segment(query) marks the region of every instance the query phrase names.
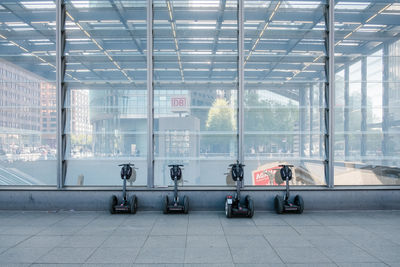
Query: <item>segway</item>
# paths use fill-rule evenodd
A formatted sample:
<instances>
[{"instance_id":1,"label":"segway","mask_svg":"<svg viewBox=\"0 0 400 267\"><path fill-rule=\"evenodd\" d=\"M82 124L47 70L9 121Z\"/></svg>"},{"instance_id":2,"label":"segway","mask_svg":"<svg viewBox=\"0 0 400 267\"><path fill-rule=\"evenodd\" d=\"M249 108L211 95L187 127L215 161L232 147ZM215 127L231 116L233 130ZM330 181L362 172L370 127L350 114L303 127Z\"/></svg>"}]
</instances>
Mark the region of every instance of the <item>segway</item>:
<instances>
[{"instance_id":1,"label":"segway","mask_svg":"<svg viewBox=\"0 0 400 267\"><path fill-rule=\"evenodd\" d=\"M244 201L241 198L240 192L243 181L244 174L243 167L246 166L238 162L228 166L231 167L231 174L232 178L236 183L236 193L234 196L230 195L226 196L225 207L225 213L227 218L231 218L233 216L243 216L247 217L252 218L254 214L254 203L250 196L248 195L245 196Z\"/></svg>"},{"instance_id":2,"label":"segway","mask_svg":"<svg viewBox=\"0 0 400 267\"><path fill-rule=\"evenodd\" d=\"M291 200L290 199L290 193L289 182L292 178L292 172L290 168L294 166L292 165L278 165L281 167L280 172L283 181L286 181L286 193L284 197L280 196L281 195L276 195L274 202L275 206L275 209L278 214L281 214L285 212L293 212L301 214L303 212L304 208L304 203L303 199L300 195L296 195L293 201Z\"/></svg>"},{"instance_id":3,"label":"segway","mask_svg":"<svg viewBox=\"0 0 400 267\"><path fill-rule=\"evenodd\" d=\"M128 213L135 214L137 210L137 198L134 194L128 198L126 191L126 181L132 179L131 182L135 182L136 178L136 173L135 169L134 164L127 163L129 164L122 164L117 166L122 166L121 171L121 177L123 180L123 191L122 198L118 199L117 195L112 195L110 199L109 209L111 214L114 214L118 212L123 213Z\"/></svg>"},{"instance_id":4,"label":"segway","mask_svg":"<svg viewBox=\"0 0 400 267\"><path fill-rule=\"evenodd\" d=\"M181 201L178 195L178 181L181 180L182 176L182 169L179 167L183 167L183 165L169 165L167 166L171 168L170 170L170 174L171 178L174 182L174 197L172 201L171 202L167 194L164 198L163 209L163 213L166 214L170 212L182 212L186 214L188 213L189 209L189 199L187 196L183 196L183 198Z\"/></svg>"}]
</instances>

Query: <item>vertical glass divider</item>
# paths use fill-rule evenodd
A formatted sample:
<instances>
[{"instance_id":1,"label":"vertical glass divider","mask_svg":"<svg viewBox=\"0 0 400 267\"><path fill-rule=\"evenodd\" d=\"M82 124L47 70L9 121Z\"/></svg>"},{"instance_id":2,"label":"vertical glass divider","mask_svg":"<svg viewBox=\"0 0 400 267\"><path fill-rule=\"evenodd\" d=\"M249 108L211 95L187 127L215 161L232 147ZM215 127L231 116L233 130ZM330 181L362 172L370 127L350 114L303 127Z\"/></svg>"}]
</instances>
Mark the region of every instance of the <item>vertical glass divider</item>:
<instances>
[{"instance_id":1,"label":"vertical glass divider","mask_svg":"<svg viewBox=\"0 0 400 267\"><path fill-rule=\"evenodd\" d=\"M334 29L334 12L335 0L328 0L328 25L327 27L329 32L328 39L328 59L329 57L328 65L328 84L329 88L328 103L328 162L328 187L333 189L334 185L334 125L335 123L334 118L335 90L334 51L335 46Z\"/></svg>"},{"instance_id":2,"label":"vertical glass divider","mask_svg":"<svg viewBox=\"0 0 400 267\"><path fill-rule=\"evenodd\" d=\"M152 0L148 0L147 3L147 92L148 96L147 97L148 102L147 108L148 116L148 139L147 148L148 146L147 161L148 172L147 183L147 188L154 188L154 138L153 127L154 123L153 121L154 115L153 98L153 27L153 5Z\"/></svg>"},{"instance_id":3,"label":"vertical glass divider","mask_svg":"<svg viewBox=\"0 0 400 267\"><path fill-rule=\"evenodd\" d=\"M238 159L242 164L244 161L244 0L238 0Z\"/></svg>"}]
</instances>

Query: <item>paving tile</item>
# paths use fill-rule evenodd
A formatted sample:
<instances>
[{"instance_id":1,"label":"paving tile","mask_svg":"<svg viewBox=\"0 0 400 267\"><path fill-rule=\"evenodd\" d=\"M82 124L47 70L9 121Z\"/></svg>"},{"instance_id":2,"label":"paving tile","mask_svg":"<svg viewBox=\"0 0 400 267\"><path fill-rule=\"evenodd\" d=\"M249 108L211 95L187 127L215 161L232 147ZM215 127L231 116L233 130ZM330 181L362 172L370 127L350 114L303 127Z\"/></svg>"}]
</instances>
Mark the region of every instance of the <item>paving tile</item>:
<instances>
[{"instance_id":1,"label":"paving tile","mask_svg":"<svg viewBox=\"0 0 400 267\"><path fill-rule=\"evenodd\" d=\"M328 227L322 226L294 226L295 229L300 235L305 236L337 236L337 233L332 230Z\"/></svg>"},{"instance_id":2,"label":"paving tile","mask_svg":"<svg viewBox=\"0 0 400 267\"><path fill-rule=\"evenodd\" d=\"M98 236L71 236L61 242L57 245L57 247L84 248L97 247L101 245L108 237L109 236L102 236L96 235Z\"/></svg>"},{"instance_id":3,"label":"paving tile","mask_svg":"<svg viewBox=\"0 0 400 267\"><path fill-rule=\"evenodd\" d=\"M18 247L34 247L32 248L39 247L54 247L61 243L61 242L67 238L68 237L62 236L34 236L18 244Z\"/></svg>"},{"instance_id":4,"label":"paving tile","mask_svg":"<svg viewBox=\"0 0 400 267\"><path fill-rule=\"evenodd\" d=\"M293 227L289 226L258 226L258 228L262 234L267 235L265 236L272 235L279 235L283 237L286 236L298 236L299 234Z\"/></svg>"},{"instance_id":5,"label":"paving tile","mask_svg":"<svg viewBox=\"0 0 400 267\"><path fill-rule=\"evenodd\" d=\"M228 244L224 235L204 235L200 236L196 235L193 236L187 236L186 245L186 247L190 248L203 247L228 247Z\"/></svg>"},{"instance_id":6,"label":"paving tile","mask_svg":"<svg viewBox=\"0 0 400 267\"><path fill-rule=\"evenodd\" d=\"M400 262L400 246L398 245L396 246L372 246L364 249L371 255L374 256L379 259L386 263L396 263Z\"/></svg>"},{"instance_id":7,"label":"paving tile","mask_svg":"<svg viewBox=\"0 0 400 267\"><path fill-rule=\"evenodd\" d=\"M282 220L284 220L288 225L295 226L318 226L322 224L320 223L312 218L312 217L304 215L303 213L302 215L296 214L286 214L282 216Z\"/></svg>"},{"instance_id":8,"label":"paving tile","mask_svg":"<svg viewBox=\"0 0 400 267\"><path fill-rule=\"evenodd\" d=\"M67 263L84 263L90 256L95 250L95 248L86 248L80 247L78 248L68 247L66 248L55 248L48 253L36 260L37 263L50 263L54 264Z\"/></svg>"},{"instance_id":9,"label":"paving tile","mask_svg":"<svg viewBox=\"0 0 400 267\"><path fill-rule=\"evenodd\" d=\"M274 247L312 247L313 245L305 238L301 236L293 235L295 236L283 236L285 237L278 235L270 235L266 236L266 238L273 248Z\"/></svg>"},{"instance_id":10,"label":"paving tile","mask_svg":"<svg viewBox=\"0 0 400 267\"><path fill-rule=\"evenodd\" d=\"M305 264L286 264L286 267L337 267L337 265L333 263L309 263Z\"/></svg>"},{"instance_id":11,"label":"paving tile","mask_svg":"<svg viewBox=\"0 0 400 267\"><path fill-rule=\"evenodd\" d=\"M3 234L12 235L34 235L45 229L45 227L39 227L21 226L7 226L9 227L5 227Z\"/></svg>"},{"instance_id":12,"label":"paving tile","mask_svg":"<svg viewBox=\"0 0 400 267\"><path fill-rule=\"evenodd\" d=\"M62 264L46 263L35 263L29 266L36 267L80 267L83 265L79 263L77 264Z\"/></svg>"},{"instance_id":13,"label":"paving tile","mask_svg":"<svg viewBox=\"0 0 400 267\"><path fill-rule=\"evenodd\" d=\"M90 257L87 261L87 263L133 263L138 253L140 248L129 247L121 248L111 247L113 248L98 248Z\"/></svg>"},{"instance_id":14,"label":"paving tile","mask_svg":"<svg viewBox=\"0 0 400 267\"><path fill-rule=\"evenodd\" d=\"M255 225L260 226L288 226L287 222L280 216L271 216L267 214L268 215L254 216L253 219Z\"/></svg>"},{"instance_id":15,"label":"paving tile","mask_svg":"<svg viewBox=\"0 0 400 267\"><path fill-rule=\"evenodd\" d=\"M350 246L352 247L320 247L319 249L327 256L333 261L337 263L342 262L348 263L352 262L356 263L369 262L377 262L381 261L377 258L372 256L363 250L355 246Z\"/></svg>"},{"instance_id":16,"label":"paving tile","mask_svg":"<svg viewBox=\"0 0 400 267\"><path fill-rule=\"evenodd\" d=\"M114 247L118 248L123 247L142 247L148 237L147 235L133 235L123 236L111 235L102 243L101 247Z\"/></svg>"},{"instance_id":17,"label":"paving tile","mask_svg":"<svg viewBox=\"0 0 400 267\"><path fill-rule=\"evenodd\" d=\"M135 263L176 263L180 264L184 262L185 250L184 248L158 248L151 247L147 248L142 248L136 258Z\"/></svg>"},{"instance_id":18,"label":"paving tile","mask_svg":"<svg viewBox=\"0 0 400 267\"><path fill-rule=\"evenodd\" d=\"M30 235L0 235L0 248L6 247L7 248L14 246L30 237Z\"/></svg>"},{"instance_id":19,"label":"paving tile","mask_svg":"<svg viewBox=\"0 0 400 267\"><path fill-rule=\"evenodd\" d=\"M91 226L86 226L77 231L74 235L84 236L86 235L90 236L95 235L109 235L113 233L116 228L117 227L107 227L103 226L99 227L100 226L95 226L89 225Z\"/></svg>"},{"instance_id":20,"label":"paving tile","mask_svg":"<svg viewBox=\"0 0 400 267\"><path fill-rule=\"evenodd\" d=\"M244 226L232 226L226 225L228 226L223 226L223 228L225 235L246 235L244 236L253 235L260 235L261 233L258 227L254 225Z\"/></svg>"},{"instance_id":21,"label":"paving tile","mask_svg":"<svg viewBox=\"0 0 400 267\"><path fill-rule=\"evenodd\" d=\"M269 247L261 247L258 249L253 248L255 247L238 247L236 248L231 248L231 252L233 259L234 263L244 263L249 264L253 263L262 264L260 263L267 264L277 264L282 263L281 259L279 257L273 249Z\"/></svg>"},{"instance_id":22,"label":"paving tile","mask_svg":"<svg viewBox=\"0 0 400 267\"><path fill-rule=\"evenodd\" d=\"M143 246L145 248L169 248L173 247L178 248L185 248L186 244L186 236L168 236L164 235L162 236L149 236Z\"/></svg>"},{"instance_id":23,"label":"paving tile","mask_svg":"<svg viewBox=\"0 0 400 267\"><path fill-rule=\"evenodd\" d=\"M153 226L151 225L122 225L118 227L113 230L112 235L126 236L128 235L132 236L133 235L148 235L151 231Z\"/></svg>"},{"instance_id":24,"label":"paving tile","mask_svg":"<svg viewBox=\"0 0 400 267\"><path fill-rule=\"evenodd\" d=\"M186 235L187 233L187 226L183 226L181 227L173 225L175 226L162 225L164 226L154 226L150 234L151 235Z\"/></svg>"},{"instance_id":25,"label":"paving tile","mask_svg":"<svg viewBox=\"0 0 400 267\"><path fill-rule=\"evenodd\" d=\"M295 248L275 248L278 253L280 257L284 262L289 264L292 263L303 263L307 264L316 263L331 263L331 260L321 252L315 248L307 247L297 247Z\"/></svg>"},{"instance_id":26,"label":"paving tile","mask_svg":"<svg viewBox=\"0 0 400 267\"><path fill-rule=\"evenodd\" d=\"M190 235L224 235L224 232L222 226L218 225L216 226L211 226L197 225L189 224L187 231L187 234Z\"/></svg>"},{"instance_id":27,"label":"paving tile","mask_svg":"<svg viewBox=\"0 0 400 267\"><path fill-rule=\"evenodd\" d=\"M336 264L340 267L387 267L388 265L384 263L380 262L375 262L367 263L369 262L356 263L352 262L348 262L346 263L338 263Z\"/></svg>"},{"instance_id":28,"label":"paving tile","mask_svg":"<svg viewBox=\"0 0 400 267\"><path fill-rule=\"evenodd\" d=\"M252 248L256 248L258 249L270 247L269 243L268 242L262 235L254 236L237 236L228 235L227 234L226 239L229 245L229 247L234 248L239 248L243 247Z\"/></svg>"},{"instance_id":29,"label":"paving tile","mask_svg":"<svg viewBox=\"0 0 400 267\"><path fill-rule=\"evenodd\" d=\"M83 228L79 226L65 226L53 225L53 226L46 228L36 234L39 235L72 235L79 231L79 230Z\"/></svg>"},{"instance_id":30,"label":"paving tile","mask_svg":"<svg viewBox=\"0 0 400 267\"><path fill-rule=\"evenodd\" d=\"M305 238L315 247L317 248L322 247L350 247L355 245L350 241L341 236L328 236L330 237L322 236L306 236Z\"/></svg>"},{"instance_id":31,"label":"paving tile","mask_svg":"<svg viewBox=\"0 0 400 267\"><path fill-rule=\"evenodd\" d=\"M14 247L7 250L0 255L0 265L3 266L3 264L10 263L33 263L40 257L46 253L51 249L49 248L18 248Z\"/></svg>"},{"instance_id":32,"label":"paving tile","mask_svg":"<svg viewBox=\"0 0 400 267\"><path fill-rule=\"evenodd\" d=\"M187 263L222 264L223 263L232 263L232 259L230 251L228 247L191 247L186 249L184 262Z\"/></svg>"},{"instance_id":33,"label":"paving tile","mask_svg":"<svg viewBox=\"0 0 400 267\"><path fill-rule=\"evenodd\" d=\"M265 263L258 264L252 263L243 263L245 264L241 263L243 264L236 264L233 266L238 267L284 267L288 266L282 263L273 263L269 264Z\"/></svg>"}]
</instances>

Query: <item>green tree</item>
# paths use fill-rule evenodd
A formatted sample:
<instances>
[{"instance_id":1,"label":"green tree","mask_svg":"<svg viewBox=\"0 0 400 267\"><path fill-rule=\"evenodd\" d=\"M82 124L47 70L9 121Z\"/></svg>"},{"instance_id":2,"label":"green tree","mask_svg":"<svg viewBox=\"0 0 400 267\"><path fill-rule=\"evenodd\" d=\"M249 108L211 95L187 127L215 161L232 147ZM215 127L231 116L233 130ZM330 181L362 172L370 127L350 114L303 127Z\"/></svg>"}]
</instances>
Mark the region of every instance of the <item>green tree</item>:
<instances>
[{"instance_id":1,"label":"green tree","mask_svg":"<svg viewBox=\"0 0 400 267\"><path fill-rule=\"evenodd\" d=\"M231 133L236 131L236 117L234 116L234 112L226 100L222 98L217 98L214 102L212 106L209 110L207 119L206 124L206 130L210 132L207 136L202 139L209 152L214 153L225 153L229 152L231 142L233 141L231 137Z\"/></svg>"}]
</instances>

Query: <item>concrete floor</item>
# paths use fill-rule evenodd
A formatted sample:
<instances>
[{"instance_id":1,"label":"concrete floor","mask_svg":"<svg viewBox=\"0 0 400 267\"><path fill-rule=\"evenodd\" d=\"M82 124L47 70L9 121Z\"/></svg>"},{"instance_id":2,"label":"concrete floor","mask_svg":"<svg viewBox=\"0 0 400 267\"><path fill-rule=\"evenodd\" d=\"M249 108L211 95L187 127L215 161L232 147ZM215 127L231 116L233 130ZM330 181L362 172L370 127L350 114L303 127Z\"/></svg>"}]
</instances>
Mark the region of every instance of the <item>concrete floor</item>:
<instances>
[{"instance_id":1,"label":"concrete floor","mask_svg":"<svg viewBox=\"0 0 400 267\"><path fill-rule=\"evenodd\" d=\"M400 266L400 211L336 212L306 212L301 215L278 215L268 212L256 212L253 219L242 218L226 219L223 212L193 212L188 215L164 215L159 212L139 212L135 215L111 215L105 212L20 212L0 211L0 266L185 266L352 266Z\"/></svg>"}]
</instances>

